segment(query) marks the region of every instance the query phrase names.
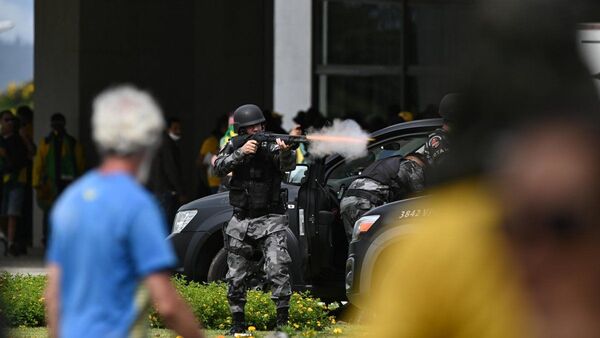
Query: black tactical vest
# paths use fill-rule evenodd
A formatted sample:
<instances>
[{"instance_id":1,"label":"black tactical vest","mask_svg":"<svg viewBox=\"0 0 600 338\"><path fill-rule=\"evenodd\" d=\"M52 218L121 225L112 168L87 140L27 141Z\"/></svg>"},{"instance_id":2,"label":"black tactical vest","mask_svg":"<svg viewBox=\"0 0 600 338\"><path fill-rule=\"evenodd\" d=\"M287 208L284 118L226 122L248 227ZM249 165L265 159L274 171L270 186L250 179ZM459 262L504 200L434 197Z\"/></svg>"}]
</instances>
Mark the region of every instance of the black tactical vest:
<instances>
[{"instance_id":1,"label":"black tactical vest","mask_svg":"<svg viewBox=\"0 0 600 338\"><path fill-rule=\"evenodd\" d=\"M396 196L400 196L406 193L407 187L406 188L398 176L398 172L400 167L400 163L405 159L401 156L394 156L379 160L373 163L363 170L360 176L374 180L390 187L390 201L396 200Z\"/></svg>"},{"instance_id":2,"label":"black tactical vest","mask_svg":"<svg viewBox=\"0 0 600 338\"><path fill-rule=\"evenodd\" d=\"M284 209L281 197L281 188L282 174L277 165L273 159L273 154L269 152L269 143L259 144L257 152L253 155L246 155L244 163L236 168L233 172L230 182L230 189L229 193L230 203L234 207L250 211L269 213L283 213ZM233 137L232 140L235 150L242 146L249 137L246 135Z\"/></svg>"}]
</instances>

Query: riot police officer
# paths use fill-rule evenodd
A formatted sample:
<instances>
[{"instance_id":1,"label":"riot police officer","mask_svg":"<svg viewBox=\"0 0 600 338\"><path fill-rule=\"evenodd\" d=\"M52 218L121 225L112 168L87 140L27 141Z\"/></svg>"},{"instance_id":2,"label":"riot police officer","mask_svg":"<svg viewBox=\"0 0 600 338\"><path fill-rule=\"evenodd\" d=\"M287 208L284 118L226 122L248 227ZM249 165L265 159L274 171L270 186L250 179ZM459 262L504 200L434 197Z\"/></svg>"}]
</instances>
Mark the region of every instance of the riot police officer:
<instances>
[{"instance_id":1,"label":"riot police officer","mask_svg":"<svg viewBox=\"0 0 600 338\"><path fill-rule=\"evenodd\" d=\"M215 173L222 177L231 172L229 199L234 209L233 217L224 230L224 243L228 253L227 261L229 270L226 277L228 284L228 299L232 316L232 326L228 334L245 332L244 308L246 301L246 280L255 250L261 250L264 258L264 266L266 277L272 286L272 297L277 307L277 327L287 325L289 304L291 293L289 266L291 259L288 252L285 231L288 223L280 185L285 171L292 171L295 167L295 155L289 146L278 138L276 143L259 143L251 138L254 134L264 131L265 118L260 108L255 105L247 104L236 109L234 113L234 127L238 136L233 137L221 150L214 164Z\"/></svg>"},{"instance_id":2,"label":"riot police officer","mask_svg":"<svg viewBox=\"0 0 600 338\"><path fill-rule=\"evenodd\" d=\"M404 157L395 156L376 161L363 170L360 176L351 183L340 203L341 215L348 240L351 240L354 223L366 212L381 205L408 197L410 195L423 190L424 184L424 169L427 165L427 161L424 156L418 153L412 153Z\"/></svg>"},{"instance_id":3,"label":"riot police officer","mask_svg":"<svg viewBox=\"0 0 600 338\"><path fill-rule=\"evenodd\" d=\"M447 153L450 148L450 144L448 135L451 130L453 122L458 112L462 109L463 101L461 94L455 93L449 93L444 96L440 102L439 109L439 114L443 119L443 124L441 128L436 129L433 133L429 135L428 139L425 145L424 153L429 164L433 166L439 164L447 155Z\"/></svg>"}]
</instances>

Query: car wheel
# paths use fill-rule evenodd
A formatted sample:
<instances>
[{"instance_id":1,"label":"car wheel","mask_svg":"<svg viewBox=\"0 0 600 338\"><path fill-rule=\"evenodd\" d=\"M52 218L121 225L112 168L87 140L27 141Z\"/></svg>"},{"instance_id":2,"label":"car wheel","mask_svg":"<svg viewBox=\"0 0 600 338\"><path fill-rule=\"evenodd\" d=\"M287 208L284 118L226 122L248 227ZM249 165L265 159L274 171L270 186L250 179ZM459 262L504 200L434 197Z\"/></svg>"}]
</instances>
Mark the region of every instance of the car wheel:
<instances>
[{"instance_id":1,"label":"car wheel","mask_svg":"<svg viewBox=\"0 0 600 338\"><path fill-rule=\"evenodd\" d=\"M222 247L217 253L210 264L207 276L207 282L220 281L224 281L228 270L227 259L227 251Z\"/></svg>"}]
</instances>

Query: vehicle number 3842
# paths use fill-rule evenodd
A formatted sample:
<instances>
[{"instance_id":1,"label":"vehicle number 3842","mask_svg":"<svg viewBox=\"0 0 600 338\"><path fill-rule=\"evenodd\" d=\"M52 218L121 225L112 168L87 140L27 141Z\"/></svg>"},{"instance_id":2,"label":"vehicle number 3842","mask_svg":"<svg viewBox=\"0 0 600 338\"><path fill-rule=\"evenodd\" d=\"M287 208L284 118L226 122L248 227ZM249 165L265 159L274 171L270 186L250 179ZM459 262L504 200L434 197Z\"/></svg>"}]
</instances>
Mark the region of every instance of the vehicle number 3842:
<instances>
[{"instance_id":1,"label":"vehicle number 3842","mask_svg":"<svg viewBox=\"0 0 600 338\"><path fill-rule=\"evenodd\" d=\"M409 210L403 210L399 212L398 218L400 219L412 217L416 217L427 216L431 215L431 209L413 209Z\"/></svg>"}]
</instances>

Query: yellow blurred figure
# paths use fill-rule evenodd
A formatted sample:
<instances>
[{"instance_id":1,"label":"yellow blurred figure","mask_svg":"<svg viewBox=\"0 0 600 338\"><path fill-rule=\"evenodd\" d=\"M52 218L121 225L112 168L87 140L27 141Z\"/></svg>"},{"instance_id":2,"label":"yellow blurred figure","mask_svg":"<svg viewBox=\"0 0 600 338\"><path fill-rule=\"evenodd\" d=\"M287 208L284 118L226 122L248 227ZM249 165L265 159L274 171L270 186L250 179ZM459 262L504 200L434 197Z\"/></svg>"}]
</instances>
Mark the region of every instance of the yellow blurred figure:
<instances>
[{"instance_id":1,"label":"yellow blurred figure","mask_svg":"<svg viewBox=\"0 0 600 338\"><path fill-rule=\"evenodd\" d=\"M426 206L433 210L433 215L422 219L395 254L387 276L380 287L375 289L373 308L378 313L372 331L381 337L434 337L491 338L530 337L526 314L517 274L513 267L506 242L500 229L500 208L486 184L476 179L445 188L435 193Z\"/></svg>"}]
</instances>

